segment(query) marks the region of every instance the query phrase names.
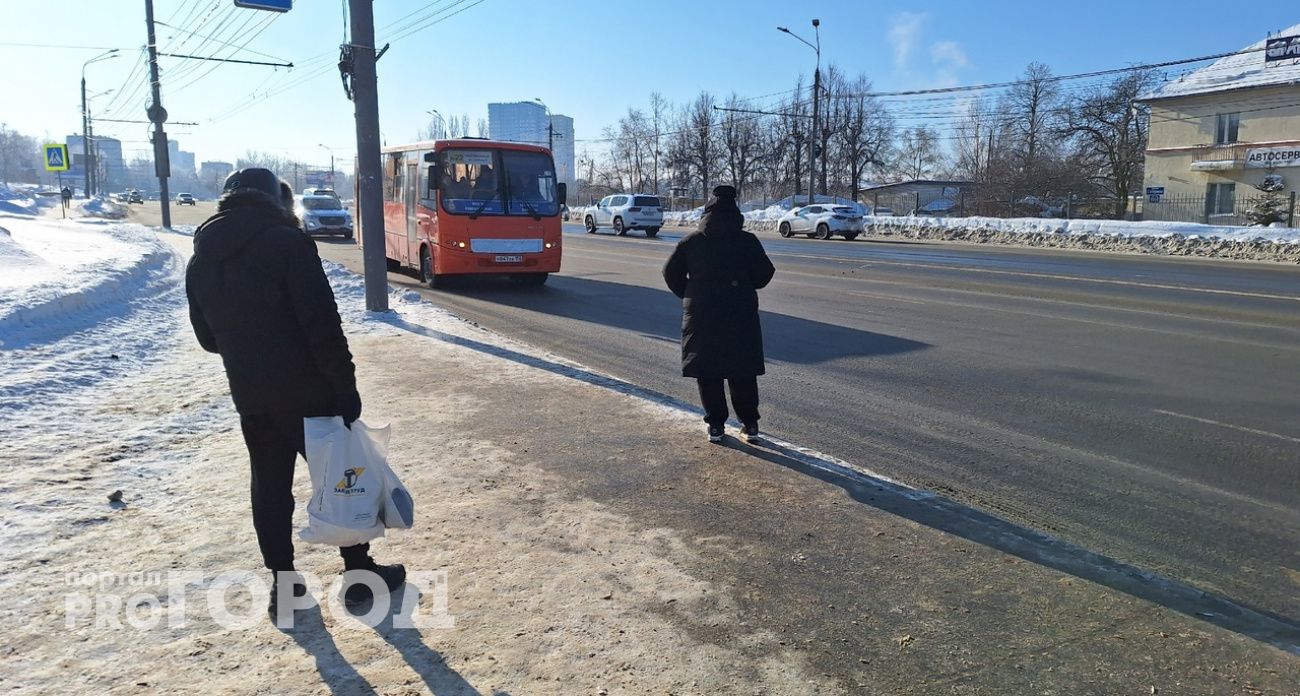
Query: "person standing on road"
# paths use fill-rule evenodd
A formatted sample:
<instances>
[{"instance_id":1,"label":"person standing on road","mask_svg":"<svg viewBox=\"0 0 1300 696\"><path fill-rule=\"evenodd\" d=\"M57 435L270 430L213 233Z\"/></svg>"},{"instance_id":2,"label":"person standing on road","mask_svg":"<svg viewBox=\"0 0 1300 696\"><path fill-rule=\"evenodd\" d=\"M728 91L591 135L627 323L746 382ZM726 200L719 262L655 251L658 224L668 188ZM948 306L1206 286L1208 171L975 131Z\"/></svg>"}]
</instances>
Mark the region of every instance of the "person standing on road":
<instances>
[{"instance_id":1,"label":"person standing on road","mask_svg":"<svg viewBox=\"0 0 1300 696\"><path fill-rule=\"evenodd\" d=\"M282 183L271 171L251 167L229 175L215 215L199 226L194 236L194 252L186 271L186 288L192 327L202 348L221 355L251 462L251 491L253 524L265 566L274 573L270 611L275 614L279 582L294 579L292 479L297 455L305 454L304 417L341 416L348 425L360 416L362 406L355 379L355 369L333 295L313 240L299 228L296 218L284 207ZM392 590L404 583L405 569L400 565L380 566L370 557L368 543L340 549L345 569L375 571ZM352 583L345 592L345 601L353 606L371 598L366 583ZM294 594L301 597L306 588L295 584Z\"/></svg>"},{"instance_id":2,"label":"person standing on road","mask_svg":"<svg viewBox=\"0 0 1300 696\"><path fill-rule=\"evenodd\" d=\"M724 380L730 388L732 405L742 425L742 437L751 442L758 438L759 403L757 376L766 373L756 291L768 285L776 271L756 236L743 230L744 219L736 203L736 189L725 185L714 188L696 232L690 233L681 240L663 268L663 275L670 290L683 301L682 345L682 374L697 380L710 442L721 442L728 416Z\"/></svg>"}]
</instances>

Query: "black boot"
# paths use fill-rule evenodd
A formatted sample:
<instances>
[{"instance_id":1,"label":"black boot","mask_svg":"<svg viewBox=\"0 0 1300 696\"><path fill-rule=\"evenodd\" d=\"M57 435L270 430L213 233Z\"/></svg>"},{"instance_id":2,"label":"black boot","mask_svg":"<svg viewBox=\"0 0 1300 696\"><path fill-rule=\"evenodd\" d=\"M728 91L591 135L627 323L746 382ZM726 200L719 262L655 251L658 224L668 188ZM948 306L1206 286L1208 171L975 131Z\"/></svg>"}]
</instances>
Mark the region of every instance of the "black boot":
<instances>
[{"instance_id":1,"label":"black boot","mask_svg":"<svg viewBox=\"0 0 1300 696\"><path fill-rule=\"evenodd\" d=\"M368 571L377 575L384 583L390 593L405 584L406 571L403 564L379 565L367 556L366 563L359 563L345 569L345 572L357 570ZM351 608L357 607L373 600L373 592L369 584L358 581L352 581L346 587L344 593L344 602L346 607Z\"/></svg>"},{"instance_id":2,"label":"black boot","mask_svg":"<svg viewBox=\"0 0 1300 696\"><path fill-rule=\"evenodd\" d=\"M295 571L273 571L272 574L268 612L273 619L277 618L278 606L278 588L277 575L280 573L287 573L292 575L295 579L292 585L293 597L296 599L307 595L307 587L303 583L296 581L297 575Z\"/></svg>"}]
</instances>

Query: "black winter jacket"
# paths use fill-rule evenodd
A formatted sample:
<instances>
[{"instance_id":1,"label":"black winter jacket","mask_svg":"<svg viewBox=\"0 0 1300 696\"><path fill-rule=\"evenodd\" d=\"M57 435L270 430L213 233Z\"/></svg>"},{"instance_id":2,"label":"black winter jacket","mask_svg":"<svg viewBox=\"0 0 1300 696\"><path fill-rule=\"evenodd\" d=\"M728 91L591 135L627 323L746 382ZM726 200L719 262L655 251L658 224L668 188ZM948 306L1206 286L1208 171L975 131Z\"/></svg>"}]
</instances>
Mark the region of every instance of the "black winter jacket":
<instances>
[{"instance_id":1,"label":"black winter jacket","mask_svg":"<svg viewBox=\"0 0 1300 696\"><path fill-rule=\"evenodd\" d=\"M742 229L744 218L733 203L707 207L697 231L686 236L680 241L664 267L663 274L669 289L683 301L682 346L682 368L684 376L702 378L733 378L765 374L765 369L757 290L767 286L776 271L758 239Z\"/></svg>"},{"instance_id":2,"label":"black winter jacket","mask_svg":"<svg viewBox=\"0 0 1300 696\"><path fill-rule=\"evenodd\" d=\"M196 336L203 349L222 355L235 407L240 414L284 413L305 416L343 415L340 406L356 393L354 367L331 287L324 273L314 240L296 227L296 220L275 200L259 192L248 191L221 199L217 213L196 230L193 255L186 270L186 287L191 321Z\"/></svg>"}]
</instances>

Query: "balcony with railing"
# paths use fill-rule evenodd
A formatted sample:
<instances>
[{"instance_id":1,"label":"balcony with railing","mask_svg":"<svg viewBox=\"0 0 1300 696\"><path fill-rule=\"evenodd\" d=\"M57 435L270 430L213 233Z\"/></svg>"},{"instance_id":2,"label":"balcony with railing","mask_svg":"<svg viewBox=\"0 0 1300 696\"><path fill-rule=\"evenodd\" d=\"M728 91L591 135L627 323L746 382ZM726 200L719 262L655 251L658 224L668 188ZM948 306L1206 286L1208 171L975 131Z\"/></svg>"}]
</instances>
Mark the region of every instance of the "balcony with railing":
<instances>
[{"instance_id":1,"label":"balcony with railing","mask_svg":"<svg viewBox=\"0 0 1300 696\"><path fill-rule=\"evenodd\" d=\"M1238 142L1226 144L1200 145L1192 148L1192 162L1189 168L1194 171L1213 171L1240 170L1245 168L1247 151L1260 145L1253 143Z\"/></svg>"}]
</instances>

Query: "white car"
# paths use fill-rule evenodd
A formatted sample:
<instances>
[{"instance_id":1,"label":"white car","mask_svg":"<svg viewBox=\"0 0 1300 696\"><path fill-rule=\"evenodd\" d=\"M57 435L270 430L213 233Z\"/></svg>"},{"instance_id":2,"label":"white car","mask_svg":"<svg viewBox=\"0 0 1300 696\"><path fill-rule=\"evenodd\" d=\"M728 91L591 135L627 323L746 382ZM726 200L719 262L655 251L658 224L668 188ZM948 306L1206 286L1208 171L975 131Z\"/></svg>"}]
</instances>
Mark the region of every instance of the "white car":
<instances>
[{"instance_id":1,"label":"white car","mask_svg":"<svg viewBox=\"0 0 1300 696\"><path fill-rule=\"evenodd\" d=\"M793 209L781 217L778 222L778 231L782 237L791 237L796 234L806 234L809 238L829 239L838 234L847 240L854 240L863 230L863 217L855 207L838 205L811 205Z\"/></svg>"},{"instance_id":2,"label":"white car","mask_svg":"<svg viewBox=\"0 0 1300 696\"><path fill-rule=\"evenodd\" d=\"M601 227L609 227L622 237L629 230L643 230L648 238L656 237L663 224L663 215L661 201L657 196L644 194L618 194L606 197L596 204L588 208L584 216L584 223L587 232L591 234Z\"/></svg>"},{"instance_id":3,"label":"white car","mask_svg":"<svg viewBox=\"0 0 1300 696\"><path fill-rule=\"evenodd\" d=\"M325 195L303 195L298 197L295 212L308 234L340 234L350 239L353 235L353 220L350 212L344 208L336 197Z\"/></svg>"}]
</instances>

